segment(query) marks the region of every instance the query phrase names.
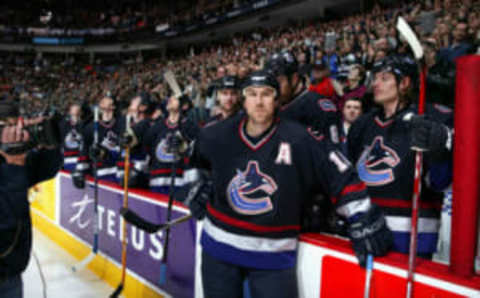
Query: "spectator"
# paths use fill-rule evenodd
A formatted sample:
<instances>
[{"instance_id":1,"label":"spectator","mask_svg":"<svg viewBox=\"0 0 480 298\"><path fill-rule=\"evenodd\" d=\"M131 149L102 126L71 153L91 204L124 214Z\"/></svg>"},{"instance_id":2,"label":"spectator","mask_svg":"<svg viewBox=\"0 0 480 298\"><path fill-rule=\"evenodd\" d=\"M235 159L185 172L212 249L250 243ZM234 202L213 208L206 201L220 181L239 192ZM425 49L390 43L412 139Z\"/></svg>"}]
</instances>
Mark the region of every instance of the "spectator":
<instances>
[{"instance_id":1,"label":"spectator","mask_svg":"<svg viewBox=\"0 0 480 298\"><path fill-rule=\"evenodd\" d=\"M340 84L330 77L330 71L327 65L326 66L322 60L317 60L314 64L312 70L312 75L311 84L309 90L317 93L325 97L332 99L337 99L341 96L343 96L343 92L342 88Z\"/></svg>"},{"instance_id":2,"label":"spectator","mask_svg":"<svg viewBox=\"0 0 480 298\"><path fill-rule=\"evenodd\" d=\"M468 23L463 20L459 20L454 29L452 35L453 39L451 44L446 48L441 49L438 54L438 58L451 63L455 63L455 61L458 57L472 53L474 50L472 44L468 40Z\"/></svg>"},{"instance_id":3,"label":"spectator","mask_svg":"<svg viewBox=\"0 0 480 298\"><path fill-rule=\"evenodd\" d=\"M338 105L339 110L343 110L343 106L346 101L351 98L357 98L363 101L365 94L367 90L366 86L364 84L366 76L364 67L358 64L354 64L356 65L352 65L348 74L348 78L344 90L344 96L339 100Z\"/></svg>"},{"instance_id":4,"label":"spectator","mask_svg":"<svg viewBox=\"0 0 480 298\"><path fill-rule=\"evenodd\" d=\"M347 143L346 145L349 130L352 124L362 115L363 111L362 102L360 99L352 97L346 100L342 110L342 124L340 128L341 129L340 133L341 139L342 149L344 153L347 153Z\"/></svg>"}]
</instances>

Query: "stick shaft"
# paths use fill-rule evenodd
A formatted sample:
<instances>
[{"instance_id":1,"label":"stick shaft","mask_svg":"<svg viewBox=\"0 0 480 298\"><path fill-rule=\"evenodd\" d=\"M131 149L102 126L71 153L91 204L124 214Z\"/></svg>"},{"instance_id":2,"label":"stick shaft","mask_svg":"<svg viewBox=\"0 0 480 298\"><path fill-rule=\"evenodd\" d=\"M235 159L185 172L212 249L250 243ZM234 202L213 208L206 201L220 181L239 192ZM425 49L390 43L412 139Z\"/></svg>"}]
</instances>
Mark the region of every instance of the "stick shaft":
<instances>
[{"instance_id":1,"label":"stick shaft","mask_svg":"<svg viewBox=\"0 0 480 298\"><path fill-rule=\"evenodd\" d=\"M367 265L365 285L364 292L364 298L369 298L370 296L371 284L373 265L373 257L370 253L367 257Z\"/></svg>"},{"instance_id":2,"label":"stick shaft","mask_svg":"<svg viewBox=\"0 0 480 298\"><path fill-rule=\"evenodd\" d=\"M127 146L125 150L124 176L124 190L123 207L128 209L128 185L130 165L130 148ZM127 240L128 236L127 229L127 225L125 220L123 220L122 223L123 236L122 243L122 271L121 284L123 284L125 280L126 270L127 245Z\"/></svg>"},{"instance_id":3,"label":"stick shaft","mask_svg":"<svg viewBox=\"0 0 480 298\"><path fill-rule=\"evenodd\" d=\"M413 289L414 279L415 263L417 251L418 225L419 204L422 184L423 160L423 156L422 152L417 151L415 155L415 164L414 185L412 203L411 230L410 238L409 257L407 279L407 288L406 297L409 298L413 297ZM425 109L425 86L426 70L424 66L420 66L420 90L418 108L418 114L423 116Z\"/></svg>"}]
</instances>

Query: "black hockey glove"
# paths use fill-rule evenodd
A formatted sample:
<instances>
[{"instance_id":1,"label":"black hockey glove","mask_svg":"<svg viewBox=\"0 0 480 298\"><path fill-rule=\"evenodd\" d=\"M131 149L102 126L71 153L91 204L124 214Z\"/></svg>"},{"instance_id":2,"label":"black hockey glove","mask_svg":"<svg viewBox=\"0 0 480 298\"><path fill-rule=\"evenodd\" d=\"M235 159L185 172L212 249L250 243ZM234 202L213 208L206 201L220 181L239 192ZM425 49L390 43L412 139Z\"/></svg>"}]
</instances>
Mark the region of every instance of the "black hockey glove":
<instances>
[{"instance_id":1,"label":"black hockey glove","mask_svg":"<svg viewBox=\"0 0 480 298\"><path fill-rule=\"evenodd\" d=\"M81 189L85 188L85 176L82 172L76 171L72 173L72 180L73 184L76 188Z\"/></svg>"},{"instance_id":2,"label":"black hockey glove","mask_svg":"<svg viewBox=\"0 0 480 298\"><path fill-rule=\"evenodd\" d=\"M451 150L452 137L448 127L438 122L432 121L423 116L418 115L414 115L411 119L412 134L411 135L411 148L418 151L423 151L442 152L446 150Z\"/></svg>"},{"instance_id":3,"label":"black hockey glove","mask_svg":"<svg viewBox=\"0 0 480 298\"><path fill-rule=\"evenodd\" d=\"M123 148L130 147L130 148L134 147L135 143L135 138L131 134L125 133L119 139L119 144L121 148Z\"/></svg>"},{"instance_id":4,"label":"black hockey glove","mask_svg":"<svg viewBox=\"0 0 480 298\"><path fill-rule=\"evenodd\" d=\"M94 144L90 147L89 154L89 158L94 161L98 161L103 160L107 153L105 149L102 147L95 144Z\"/></svg>"},{"instance_id":5,"label":"black hockey glove","mask_svg":"<svg viewBox=\"0 0 480 298\"><path fill-rule=\"evenodd\" d=\"M359 261L360 266L365 267L368 253L374 256L384 256L389 250L393 243L393 237L391 232L387 226L383 213L378 206L372 205L370 209L365 213L363 213L349 220L350 224L347 231L356 255Z\"/></svg>"},{"instance_id":6,"label":"black hockey glove","mask_svg":"<svg viewBox=\"0 0 480 298\"><path fill-rule=\"evenodd\" d=\"M191 213L196 219L200 220L204 218L206 214L206 206L209 199L213 197L214 192L213 183L209 180L201 179L197 181L183 187L178 191L174 195L175 200L182 202L189 207Z\"/></svg>"},{"instance_id":7,"label":"black hockey glove","mask_svg":"<svg viewBox=\"0 0 480 298\"><path fill-rule=\"evenodd\" d=\"M173 134L170 135L167 140L168 152L176 154L183 154L186 150L188 146L186 140L179 131L178 131Z\"/></svg>"}]
</instances>

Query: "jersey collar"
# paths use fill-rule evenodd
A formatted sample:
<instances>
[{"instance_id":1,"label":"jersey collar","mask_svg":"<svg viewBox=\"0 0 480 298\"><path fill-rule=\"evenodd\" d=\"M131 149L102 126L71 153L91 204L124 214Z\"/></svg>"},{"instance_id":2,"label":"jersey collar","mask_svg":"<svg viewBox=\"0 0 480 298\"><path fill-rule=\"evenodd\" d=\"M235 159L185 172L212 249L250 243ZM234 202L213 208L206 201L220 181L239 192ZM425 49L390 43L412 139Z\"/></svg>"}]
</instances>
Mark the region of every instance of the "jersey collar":
<instances>
[{"instance_id":1,"label":"jersey collar","mask_svg":"<svg viewBox=\"0 0 480 298\"><path fill-rule=\"evenodd\" d=\"M256 151L269 141L277 129L279 120L278 118L274 120L274 122L270 128L269 128L267 133L257 141L256 142L252 142L245 132L246 118L245 116L241 121L239 125L238 131L240 136L240 138L251 150Z\"/></svg>"}]
</instances>

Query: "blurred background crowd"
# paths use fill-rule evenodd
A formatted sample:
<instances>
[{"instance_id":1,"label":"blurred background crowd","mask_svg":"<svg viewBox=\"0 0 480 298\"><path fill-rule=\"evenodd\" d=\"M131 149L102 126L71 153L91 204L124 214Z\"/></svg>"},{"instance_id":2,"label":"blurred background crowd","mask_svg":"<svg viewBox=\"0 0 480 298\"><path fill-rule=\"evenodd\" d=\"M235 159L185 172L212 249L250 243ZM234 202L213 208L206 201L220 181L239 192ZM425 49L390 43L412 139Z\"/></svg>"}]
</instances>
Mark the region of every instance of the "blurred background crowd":
<instances>
[{"instance_id":1,"label":"blurred background crowd","mask_svg":"<svg viewBox=\"0 0 480 298\"><path fill-rule=\"evenodd\" d=\"M420 37L426 51L425 61L428 67L428 100L453 106L455 70L454 60L463 55L477 52L480 44L480 1L435 0L431 1L395 1L375 5L368 12L346 16L334 20L314 19L307 22L295 23L269 29L258 28L253 31L237 33L229 38L168 51L161 55L155 52L97 55L93 61L86 56L31 53L19 53L0 52L0 99L20 98L24 107L33 111L53 105L64 112L70 104L77 102L90 105L106 94L114 95L120 108L125 108L131 98L140 92L148 92L160 106L169 95L168 86L163 82L162 73L170 68L193 100L195 107L206 114L215 113L215 103L212 97L212 87L217 79L229 73L243 79L249 72L261 68L267 57L280 50L289 50L296 54L301 73L310 84L311 89L334 99L340 109L349 97L360 98L367 109L371 104L369 82L369 72L374 62L392 53L405 53L409 48L399 37L395 27L396 17L400 15L412 24ZM141 22L161 23L165 14L152 8L153 1L139 1L138 5L120 5L104 12L86 14L80 10L75 10L68 14L55 16L52 21L55 26L119 26ZM188 22L217 13L223 13L244 2L227 0L223 1L198 1L196 6L179 11L171 22ZM39 20L26 13L12 13L11 9L0 14L0 24L8 26L33 23Z\"/></svg>"}]
</instances>

